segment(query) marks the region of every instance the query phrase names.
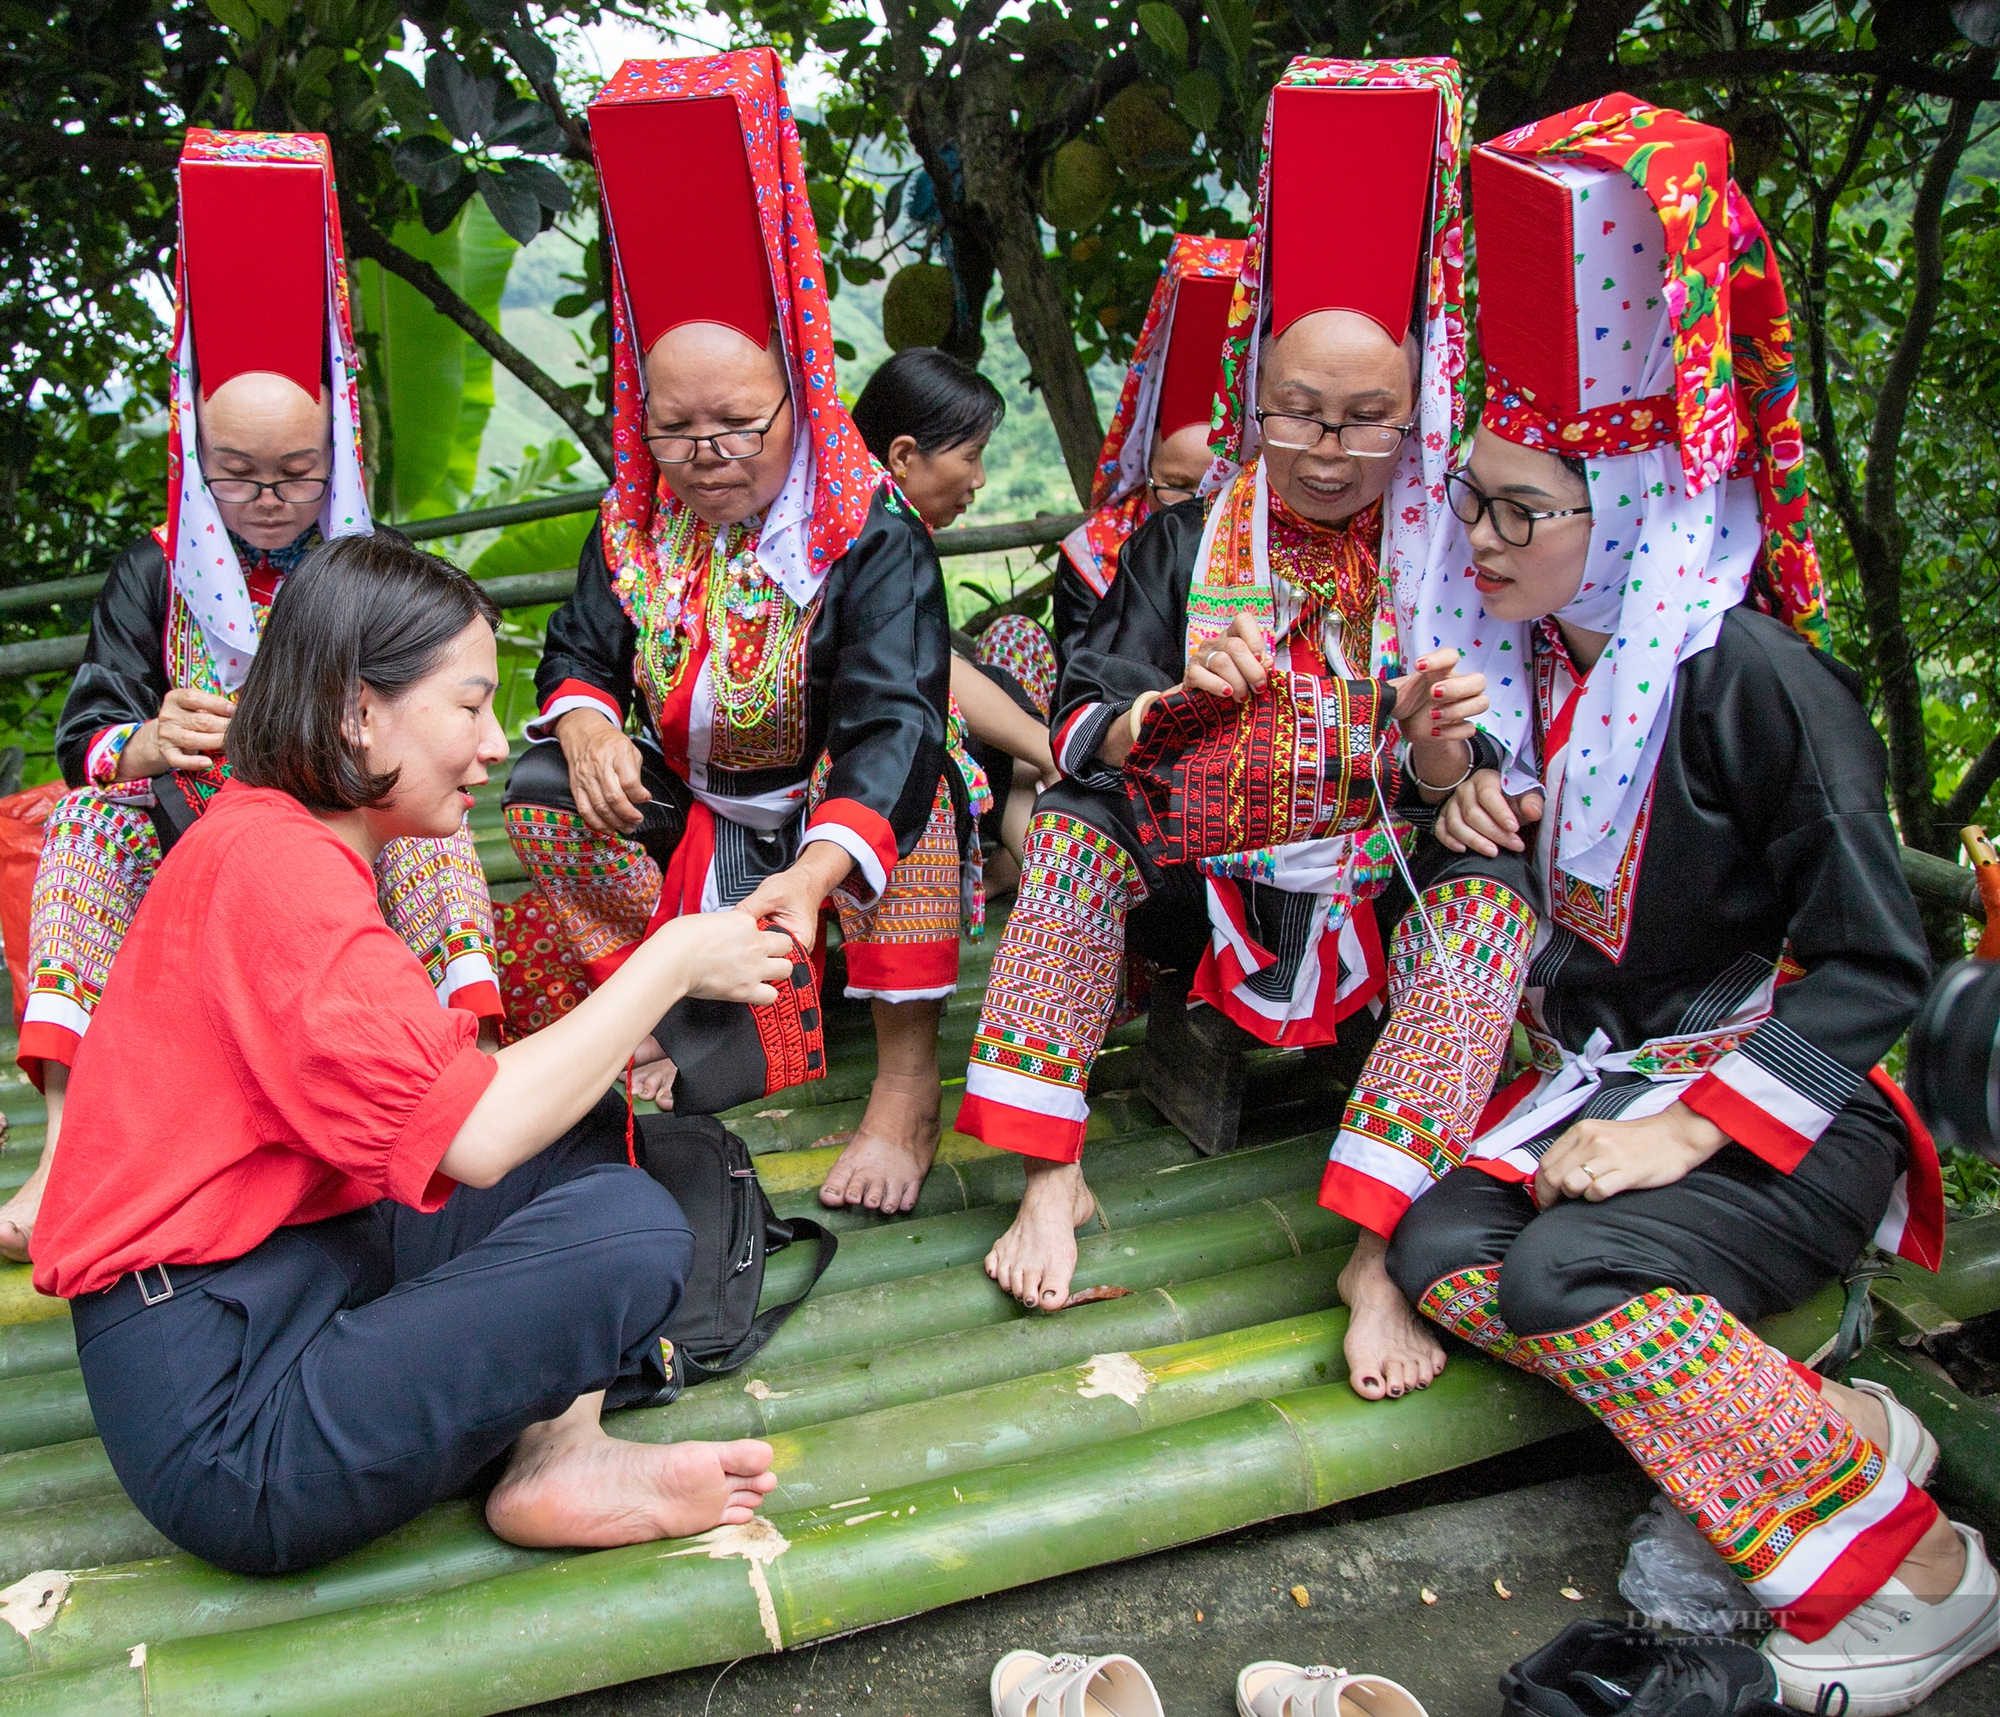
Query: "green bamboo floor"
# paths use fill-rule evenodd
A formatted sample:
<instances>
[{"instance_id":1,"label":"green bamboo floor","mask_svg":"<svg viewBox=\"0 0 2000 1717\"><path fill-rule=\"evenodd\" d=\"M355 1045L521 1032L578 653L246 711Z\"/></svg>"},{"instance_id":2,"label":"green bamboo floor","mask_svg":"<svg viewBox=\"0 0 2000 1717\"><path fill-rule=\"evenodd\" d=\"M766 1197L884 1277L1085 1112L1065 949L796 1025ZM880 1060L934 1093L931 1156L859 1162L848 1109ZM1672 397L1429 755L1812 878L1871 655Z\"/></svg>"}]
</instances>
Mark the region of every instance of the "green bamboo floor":
<instances>
[{"instance_id":1,"label":"green bamboo floor","mask_svg":"<svg viewBox=\"0 0 2000 1717\"><path fill-rule=\"evenodd\" d=\"M1126 1027L1097 1067L1088 1162L1103 1212L1082 1240L1078 1285L1127 1292L1050 1317L1026 1313L986 1280L980 1263L1022 1188L1019 1160L950 1134L917 1211L894 1222L843 1212L841 1254L813 1295L746 1372L695 1388L673 1406L612 1416L615 1434L655 1442L754 1434L773 1441L780 1484L758 1522L688 1540L572 1556L520 1550L494 1539L469 1501L444 1505L372 1547L307 1575L257 1579L224 1575L170 1549L123 1498L94 1434L63 1303L35 1297L21 1268L0 1271L0 1622L0 1717L205 1717L396 1711L400 1717L470 1717L650 1675L775 1650L1418 1480L1578 1427L1584 1415L1560 1394L1478 1356L1458 1353L1437 1385L1403 1401L1364 1404L1345 1386L1335 1277L1354 1235L1313 1198L1339 1096L1283 1101L1285 1067L1252 1070L1243 1151L1206 1162L1138 1094L1141 1030ZM861 1109L874 1059L866 1010L830 1012L828 1077L733 1115L780 1213L819 1211L814 1193ZM1954 1225L1947 1271L1922 1287L1930 1313L1962 1317L2000 1306L2000 1217ZM19 1184L42 1140L40 1101L11 1070L12 1033L0 1038L0 1110L9 1120L0 1187ZM953 1115L994 934L967 951L961 994L947 1010L940 1059ZM1918 1410L1954 1423L1946 1470L1992 1490L1990 1447L1962 1434L1978 1408L1930 1386ZM1834 1332L1840 1297L1832 1290L1765 1330L1790 1353L1811 1354ZM766 1294L788 1298L805 1261L778 1255ZM495 839L497 811L482 805L474 825Z\"/></svg>"}]
</instances>

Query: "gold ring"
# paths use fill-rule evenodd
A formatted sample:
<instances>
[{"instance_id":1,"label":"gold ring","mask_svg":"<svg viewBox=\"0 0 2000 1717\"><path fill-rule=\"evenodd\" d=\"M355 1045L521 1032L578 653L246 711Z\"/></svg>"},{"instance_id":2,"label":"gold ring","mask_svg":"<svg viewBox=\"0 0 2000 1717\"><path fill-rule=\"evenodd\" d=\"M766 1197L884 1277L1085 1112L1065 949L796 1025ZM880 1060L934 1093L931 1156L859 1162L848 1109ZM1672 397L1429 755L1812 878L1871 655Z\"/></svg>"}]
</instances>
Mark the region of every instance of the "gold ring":
<instances>
[{"instance_id":1,"label":"gold ring","mask_svg":"<svg viewBox=\"0 0 2000 1717\"><path fill-rule=\"evenodd\" d=\"M1579 1170L1594 1182L1597 1177L1597 1171L1589 1165L1579 1165Z\"/></svg>"}]
</instances>

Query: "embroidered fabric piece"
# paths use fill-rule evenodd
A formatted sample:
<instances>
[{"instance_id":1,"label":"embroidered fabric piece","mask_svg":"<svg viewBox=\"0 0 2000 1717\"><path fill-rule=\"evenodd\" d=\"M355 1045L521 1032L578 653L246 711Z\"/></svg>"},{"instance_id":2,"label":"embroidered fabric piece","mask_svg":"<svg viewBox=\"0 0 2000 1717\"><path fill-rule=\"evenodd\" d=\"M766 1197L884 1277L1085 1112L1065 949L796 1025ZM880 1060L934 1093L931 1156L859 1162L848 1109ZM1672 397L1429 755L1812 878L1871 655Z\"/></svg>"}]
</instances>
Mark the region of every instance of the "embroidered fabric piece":
<instances>
[{"instance_id":1,"label":"embroidered fabric piece","mask_svg":"<svg viewBox=\"0 0 2000 1717\"><path fill-rule=\"evenodd\" d=\"M591 988L541 889L532 883L516 899L495 908L500 987L503 1005L502 1037L504 1042L517 1042L574 1009Z\"/></svg>"},{"instance_id":2,"label":"embroidered fabric piece","mask_svg":"<svg viewBox=\"0 0 2000 1717\"><path fill-rule=\"evenodd\" d=\"M1046 630L1026 616L1009 614L999 617L981 633L976 643L976 660L983 665L994 667L1014 678L1046 720L1052 704L1057 674L1054 651Z\"/></svg>"},{"instance_id":3,"label":"embroidered fabric piece","mask_svg":"<svg viewBox=\"0 0 2000 1717\"><path fill-rule=\"evenodd\" d=\"M892 1002L955 991L959 959L959 936L966 905L961 884L963 862L956 813L948 787L941 778L930 817L916 847L897 861L881 894L865 905L858 902L845 884L833 891L844 944L848 948L849 994L864 990L872 997Z\"/></svg>"},{"instance_id":4,"label":"embroidered fabric piece","mask_svg":"<svg viewBox=\"0 0 2000 1717\"><path fill-rule=\"evenodd\" d=\"M1436 886L1402 918L1393 937L1389 962L1390 1018L1358 1077L1333 1148L1333 1160L1412 1197L1411 1178L1403 1164L1382 1161L1384 1151L1415 1163L1434 1181L1462 1164L1506 1054L1536 929L1535 913L1518 895L1493 879L1467 878ZM1427 914L1448 963L1443 970L1421 919Z\"/></svg>"},{"instance_id":5,"label":"embroidered fabric piece","mask_svg":"<svg viewBox=\"0 0 2000 1717\"><path fill-rule=\"evenodd\" d=\"M660 867L637 843L590 829L576 813L530 804L511 804L504 809L510 844L545 902L550 929L582 970L639 942L661 893Z\"/></svg>"},{"instance_id":6,"label":"embroidered fabric piece","mask_svg":"<svg viewBox=\"0 0 2000 1717\"><path fill-rule=\"evenodd\" d=\"M1619 866L1608 885L1598 887L1561 869L1561 831L1556 831L1544 870L1551 897L1551 917L1615 961L1621 961L1629 937L1654 788L1650 782L1636 814ZM1545 770L1568 745L1570 717L1583 682L1571 661L1559 628L1545 616L1534 631L1534 664L1538 719Z\"/></svg>"},{"instance_id":7,"label":"embroidered fabric piece","mask_svg":"<svg viewBox=\"0 0 2000 1717\"><path fill-rule=\"evenodd\" d=\"M1242 705L1200 690L1175 690L1149 704L1125 766L1125 784L1147 857L1162 865L1222 857L1358 831L1377 822L1375 772L1393 707L1384 684L1280 670L1263 691ZM1384 799L1396 798L1394 754L1385 759Z\"/></svg>"}]
</instances>

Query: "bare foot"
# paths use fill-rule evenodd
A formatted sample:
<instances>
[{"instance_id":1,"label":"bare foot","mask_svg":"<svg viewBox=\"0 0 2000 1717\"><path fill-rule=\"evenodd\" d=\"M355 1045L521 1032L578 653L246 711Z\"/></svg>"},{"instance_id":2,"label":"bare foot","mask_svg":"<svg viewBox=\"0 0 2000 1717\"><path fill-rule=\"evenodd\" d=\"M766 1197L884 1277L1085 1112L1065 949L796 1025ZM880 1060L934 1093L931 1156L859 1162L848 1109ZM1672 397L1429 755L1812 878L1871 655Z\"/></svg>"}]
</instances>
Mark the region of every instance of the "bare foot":
<instances>
[{"instance_id":1,"label":"bare foot","mask_svg":"<svg viewBox=\"0 0 2000 1717\"><path fill-rule=\"evenodd\" d=\"M1445 1351L1387 1274L1383 1261L1387 1250L1385 1239L1365 1229L1338 1281L1340 1295L1351 1311L1343 1346L1348 1365L1350 1386L1365 1399L1397 1398L1410 1391L1427 1387L1445 1367Z\"/></svg>"},{"instance_id":2,"label":"bare foot","mask_svg":"<svg viewBox=\"0 0 2000 1717\"><path fill-rule=\"evenodd\" d=\"M509 1542L527 1546L600 1548L691 1535L717 1526L745 1524L776 1483L771 1446L758 1440L649 1446L608 1437L599 1424L601 1393L582 1397L558 1419L529 1426L517 1441L508 1468L487 1501L486 1518L494 1533Z\"/></svg>"},{"instance_id":3,"label":"bare foot","mask_svg":"<svg viewBox=\"0 0 2000 1717\"><path fill-rule=\"evenodd\" d=\"M868 1107L851 1140L833 1166L819 1194L823 1204L830 1207L860 1206L892 1216L914 1207L940 1142L941 1081L934 1071L926 1078L879 1073L873 1082Z\"/></svg>"},{"instance_id":4,"label":"bare foot","mask_svg":"<svg viewBox=\"0 0 2000 1717\"><path fill-rule=\"evenodd\" d=\"M47 1115L45 1141L35 1169L10 1199L0 1206L0 1258L17 1263L29 1263L32 1233L56 1148L66 1096L68 1068L53 1061L43 1064Z\"/></svg>"},{"instance_id":5,"label":"bare foot","mask_svg":"<svg viewBox=\"0 0 2000 1717\"><path fill-rule=\"evenodd\" d=\"M1077 1164L1026 1158L1027 1190L1012 1224L984 1260L987 1274L1005 1291L1031 1308L1050 1311L1063 1307L1069 1299L1077 1258L1076 1230L1091 1220L1097 1206Z\"/></svg>"},{"instance_id":6,"label":"bare foot","mask_svg":"<svg viewBox=\"0 0 2000 1717\"><path fill-rule=\"evenodd\" d=\"M628 1077L628 1088L633 1099L651 1101L664 1111L672 1108L672 1087L677 1074L676 1064L668 1057L650 1034L636 1049Z\"/></svg>"}]
</instances>

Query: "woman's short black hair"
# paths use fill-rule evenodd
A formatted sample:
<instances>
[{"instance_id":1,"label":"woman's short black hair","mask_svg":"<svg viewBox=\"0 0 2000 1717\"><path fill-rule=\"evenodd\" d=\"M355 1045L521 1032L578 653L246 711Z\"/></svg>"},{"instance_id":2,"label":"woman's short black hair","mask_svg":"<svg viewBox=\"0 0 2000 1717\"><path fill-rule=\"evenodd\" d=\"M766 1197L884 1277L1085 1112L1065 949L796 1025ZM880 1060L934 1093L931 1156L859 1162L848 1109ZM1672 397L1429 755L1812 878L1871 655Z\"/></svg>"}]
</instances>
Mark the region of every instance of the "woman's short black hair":
<instances>
[{"instance_id":1,"label":"woman's short black hair","mask_svg":"<svg viewBox=\"0 0 2000 1717\"><path fill-rule=\"evenodd\" d=\"M490 597L457 567L381 530L375 535L338 537L315 548L285 580L270 614L229 726L227 746L232 774L250 785L280 789L315 811L340 812L379 805L396 786L397 772L371 773L349 725L362 685L388 697L399 696L435 669L453 639L476 619L497 630L501 613Z\"/></svg>"},{"instance_id":2,"label":"woman's short black hair","mask_svg":"<svg viewBox=\"0 0 2000 1717\"><path fill-rule=\"evenodd\" d=\"M852 416L867 448L877 459L886 462L889 446L898 436L911 435L923 456L964 444L991 433L1005 415L1005 401L996 386L974 368L939 348L913 347L896 352L876 369L854 404Z\"/></svg>"},{"instance_id":3,"label":"woman's short black hair","mask_svg":"<svg viewBox=\"0 0 2000 1717\"><path fill-rule=\"evenodd\" d=\"M1558 453L1557 457L1568 472L1587 488L1588 484L1587 462L1584 458L1567 454Z\"/></svg>"}]
</instances>

